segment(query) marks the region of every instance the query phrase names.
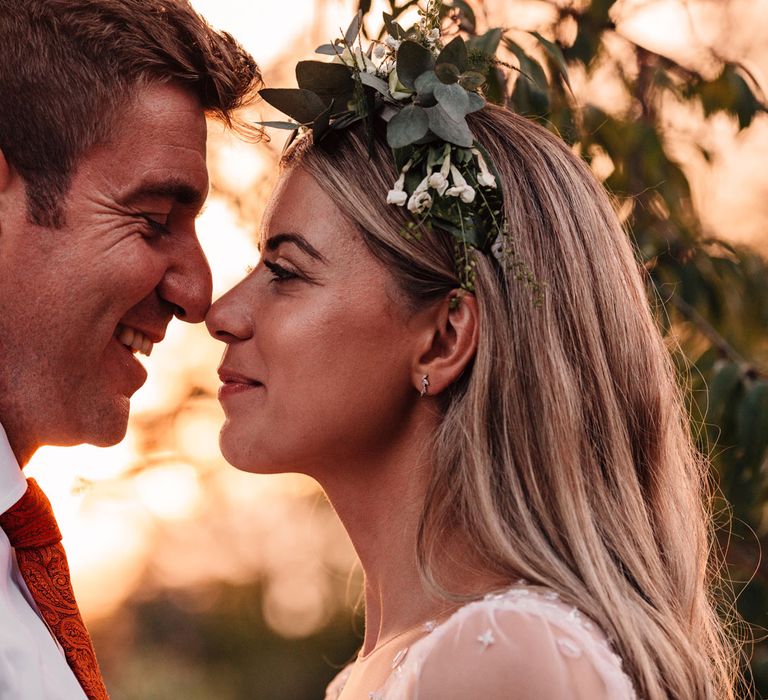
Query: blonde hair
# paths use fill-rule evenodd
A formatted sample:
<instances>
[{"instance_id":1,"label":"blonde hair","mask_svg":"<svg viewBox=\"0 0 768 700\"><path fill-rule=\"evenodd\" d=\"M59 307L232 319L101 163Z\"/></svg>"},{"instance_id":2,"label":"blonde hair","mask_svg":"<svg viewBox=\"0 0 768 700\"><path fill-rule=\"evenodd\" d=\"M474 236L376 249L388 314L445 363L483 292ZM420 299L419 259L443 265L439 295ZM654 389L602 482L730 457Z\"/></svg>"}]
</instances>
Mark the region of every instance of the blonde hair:
<instances>
[{"instance_id":1,"label":"blonde hair","mask_svg":"<svg viewBox=\"0 0 768 700\"><path fill-rule=\"evenodd\" d=\"M519 578L552 588L601 625L616 649L641 698L734 699L739 657L715 610L719 568L714 561L706 461L694 449L671 359L652 317L639 265L607 195L583 162L547 130L502 108L488 107L469 118L474 135L489 153L503 184L505 215L517 253L546 290L540 307L535 307L533 290L487 255L476 254L476 296L481 322L475 361L445 398L443 420L434 441L434 471L421 518L417 555L426 584L442 592L434 567L444 533L459 529L474 545L484 570L508 581ZM370 251L388 266L405 298L415 307L446 295L458 283L450 235L426 230L419 241L400 235L407 215L384 200L397 174L383 135L377 132L371 159L365 130L355 127L315 145L305 138L284 159L307 170L359 228Z\"/></svg>"}]
</instances>

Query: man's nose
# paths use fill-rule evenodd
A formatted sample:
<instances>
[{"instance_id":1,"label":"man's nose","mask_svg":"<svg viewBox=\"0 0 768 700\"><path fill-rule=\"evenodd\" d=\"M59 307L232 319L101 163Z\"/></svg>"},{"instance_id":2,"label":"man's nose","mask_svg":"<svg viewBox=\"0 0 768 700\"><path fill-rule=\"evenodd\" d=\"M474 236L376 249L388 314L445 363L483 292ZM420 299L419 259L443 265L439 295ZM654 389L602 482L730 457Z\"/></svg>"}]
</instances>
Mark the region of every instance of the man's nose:
<instances>
[{"instance_id":1,"label":"man's nose","mask_svg":"<svg viewBox=\"0 0 768 700\"><path fill-rule=\"evenodd\" d=\"M171 263L158 289L160 296L173 306L174 314L182 320L192 323L198 323L204 320L211 303L212 289L211 271L204 253L196 236L185 245L176 247Z\"/></svg>"}]
</instances>

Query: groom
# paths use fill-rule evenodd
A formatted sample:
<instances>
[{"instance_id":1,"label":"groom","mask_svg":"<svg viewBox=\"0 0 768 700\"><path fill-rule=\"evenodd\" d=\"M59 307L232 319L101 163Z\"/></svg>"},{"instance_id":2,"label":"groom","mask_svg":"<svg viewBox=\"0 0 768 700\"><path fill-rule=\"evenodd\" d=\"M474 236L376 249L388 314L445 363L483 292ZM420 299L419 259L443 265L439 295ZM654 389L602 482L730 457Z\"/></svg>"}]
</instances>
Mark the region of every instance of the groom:
<instances>
[{"instance_id":1,"label":"groom","mask_svg":"<svg viewBox=\"0 0 768 700\"><path fill-rule=\"evenodd\" d=\"M134 355L149 354L174 316L191 323L202 322L211 300L210 270L196 237L195 220L208 193L205 114L231 122L233 110L250 101L260 83L258 67L230 36L213 31L184 0L0 0L0 698L62 700L107 697L92 648L73 598L58 531L45 498L34 483L25 481L21 469L40 445L114 444L125 435L131 395L144 383L147 374Z\"/></svg>"}]
</instances>

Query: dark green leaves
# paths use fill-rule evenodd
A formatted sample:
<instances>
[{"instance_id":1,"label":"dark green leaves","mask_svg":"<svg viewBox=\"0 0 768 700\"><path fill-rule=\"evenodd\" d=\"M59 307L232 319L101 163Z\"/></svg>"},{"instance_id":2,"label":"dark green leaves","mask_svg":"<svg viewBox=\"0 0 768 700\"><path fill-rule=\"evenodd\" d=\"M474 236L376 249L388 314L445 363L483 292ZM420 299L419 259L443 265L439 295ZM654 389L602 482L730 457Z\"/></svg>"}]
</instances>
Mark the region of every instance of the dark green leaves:
<instances>
[{"instance_id":1,"label":"dark green leaves","mask_svg":"<svg viewBox=\"0 0 768 700\"><path fill-rule=\"evenodd\" d=\"M390 146L394 149L403 148L412 144L424 137L429 129L429 122L426 111L422 108L414 105L408 105L392 118L387 125L387 139Z\"/></svg>"},{"instance_id":2,"label":"dark green leaves","mask_svg":"<svg viewBox=\"0 0 768 700\"><path fill-rule=\"evenodd\" d=\"M458 120L453 119L446 111L442 105L438 104L437 106L425 109L429 120L429 129L437 136L443 140L456 145L467 148L471 147L473 142L473 137L464 119Z\"/></svg>"},{"instance_id":3,"label":"dark green leaves","mask_svg":"<svg viewBox=\"0 0 768 700\"><path fill-rule=\"evenodd\" d=\"M309 90L303 89L266 88L259 91L260 96L272 106L302 124L308 124L314 121L327 108L327 104L316 94Z\"/></svg>"},{"instance_id":4,"label":"dark green leaves","mask_svg":"<svg viewBox=\"0 0 768 700\"><path fill-rule=\"evenodd\" d=\"M397 52L397 72L400 82L405 86L411 89L415 89L415 81L421 74L434 68L434 58L428 49L413 41L403 41Z\"/></svg>"},{"instance_id":5,"label":"dark green leaves","mask_svg":"<svg viewBox=\"0 0 768 700\"><path fill-rule=\"evenodd\" d=\"M299 88L308 89L320 96L338 97L344 95L350 95L354 90L354 82L351 69L344 64L315 61L300 61L296 67L296 76Z\"/></svg>"},{"instance_id":6,"label":"dark green leaves","mask_svg":"<svg viewBox=\"0 0 768 700\"><path fill-rule=\"evenodd\" d=\"M436 60L436 66L443 64L449 64L454 66L458 69L458 73L462 73L466 70L468 61L468 55L466 45L464 41L461 37L456 37L448 44L445 47L438 56Z\"/></svg>"}]
</instances>

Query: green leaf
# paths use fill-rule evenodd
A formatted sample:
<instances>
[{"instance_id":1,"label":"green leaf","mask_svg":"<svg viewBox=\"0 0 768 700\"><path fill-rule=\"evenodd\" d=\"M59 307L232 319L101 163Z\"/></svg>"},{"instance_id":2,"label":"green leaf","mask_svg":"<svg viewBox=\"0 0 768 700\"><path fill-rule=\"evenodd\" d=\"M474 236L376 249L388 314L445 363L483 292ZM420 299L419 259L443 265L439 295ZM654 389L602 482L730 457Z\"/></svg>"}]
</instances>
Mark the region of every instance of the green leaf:
<instances>
[{"instance_id":1,"label":"green leaf","mask_svg":"<svg viewBox=\"0 0 768 700\"><path fill-rule=\"evenodd\" d=\"M468 61L468 54L466 45L462 37L458 36L448 43L438 56L436 60L436 66L443 64L451 64L455 66L460 73L466 70Z\"/></svg>"},{"instance_id":2,"label":"green leaf","mask_svg":"<svg viewBox=\"0 0 768 700\"><path fill-rule=\"evenodd\" d=\"M737 414L737 433L739 445L744 449L745 466L753 469L761 463L768 448L768 381L756 381L749 387L745 396L739 404Z\"/></svg>"},{"instance_id":3,"label":"green leaf","mask_svg":"<svg viewBox=\"0 0 768 700\"><path fill-rule=\"evenodd\" d=\"M276 88L264 88L258 92L264 100L277 109L302 124L309 124L327 108L327 104L314 92L304 89Z\"/></svg>"},{"instance_id":4,"label":"green leaf","mask_svg":"<svg viewBox=\"0 0 768 700\"><path fill-rule=\"evenodd\" d=\"M330 119L334 104L333 100L326 109L314 120L312 125L313 137L313 142L318 143L328 131L330 126Z\"/></svg>"},{"instance_id":5,"label":"green leaf","mask_svg":"<svg viewBox=\"0 0 768 700\"><path fill-rule=\"evenodd\" d=\"M270 128L274 128L286 130L294 130L298 129L300 125L294 122L276 121L257 121L256 124Z\"/></svg>"},{"instance_id":6,"label":"green leaf","mask_svg":"<svg viewBox=\"0 0 768 700\"><path fill-rule=\"evenodd\" d=\"M344 64L308 60L298 62L295 71L298 84L300 88L309 90L320 96L328 96L335 97L352 93L354 89L354 82L351 68Z\"/></svg>"},{"instance_id":7,"label":"green leaf","mask_svg":"<svg viewBox=\"0 0 768 700\"><path fill-rule=\"evenodd\" d=\"M323 55L336 56L342 51L333 44L323 44L315 49L315 53Z\"/></svg>"},{"instance_id":8,"label":"green leaf","mask_svg":"<svg viewBox=\"0 0 768 700\"><path fill-rule=\"evenodd\" d=\"M415 89L415 81L421 74L434 68L434 58L428 49L413 41L402 41L397 53L397 72L400 82L405 86L411 89Z\"/></svg>"},{"instance_id":9,"label":"green leaf","mask_svg":"<svg viewBox=\"0 0 768 700\"><path fill-rule=\"evenodd\" d=\"M442 83L435 87L434 92L435 97L440 104L451 119L458 121L462 121L469 112L469 99L467 91L457 84L447 85Z\"/></svg>"},{"instance_id":10,"label":"green leaf","mask_svg":"<svg viewBox=\"0 0 768 700\"><path fill-rule=\"evenodd\" d=\"M492 56L496 53L504 31L500 28L491 29L481 36L477 37L472 37L469 41L468 46L469 50L479 51Z\"/></svg>"},{"instance_id":11,"label":"green leaf","mask_svg":"<svg viewBox=\"0 0 768 700\"><path fill-rule=\"evenodd\" d=\"M387 142L394 149L402 148L414 143L426 135L429 128L429 122L426 110L415 105L408 105L390 120L387 126Z\"/></svg>"},{"instance_id":12,"label":"green leaf","mask_svg":"<svg viewBox=\"0 0 768 700\"><path fill-rule=\"evenodd\" d=\"M436 75L434 71L427 71L418 77L415 82L415 86L417 91L417 101L420 106L425 107L433 107L437 102L434 93L436 87L442 84Z\"/></svg>"},{"instance_id":13,"label":"green leaf","mask_svg":"<svg viewBox=\"0 0 768 700\"><path fill-rule=\"evenodd\" d=\"M441 82L447 84L458 83L460 76L460 72L457 66L448 63L437 64L434 72Z\"/></svg>"},{"instance_id":14,"label":"green leaf","mask_svg":"<svg viewBox=\"0 0 768 700\"><path fill-rule=\"evenodd\" d=\"M361 26L363 11L358 11L349 26L344 36L346 45L350 47L354 44L359 34Z\"/></svg>"},{"instance_id":15,"label":"green leaf","mask_svg":"<svg viewBox=\"0 0 768 700\"><path fill-rule=\"evenodd\" d=\"M370 73L362 71L359 74L360 81L365 85L374 89L385 97L389 97L389 87L386 81Z\"/></svg>"},{"instance_id":16,"label":"green leaf","mask_svg":"<svg viewBox=\"0 0 768 700\"><path fill-rule=\"evenodd\" d=\"M528 32L535 37L544 49L553 63L557 68L565 83L572 92L572 88L569 79L567 65L561 47L557 44L545 38L537 31Z\"/></svg>"},{"instance_id":17,"label":"green leaf","mask_svg":"<svg viewBox=\"0 0 768 700\"><path fill-rule=\"evenodd\" d=\"M539 63L531 57L518 45L510 40L505 40L505 46L514 54L518 61L521 76L522 76L539 89L548 90L548 84L545 72Z\"/></svg>"},{"instance_id":18,"label":"green leaf","mask_svg":"<svg viewBox=\"0 0 768 700\"><path fill-rule=\"evenodd\" d=\"M737 391L741 383L741 369L733 363L720 362L716 367L716 373L709 386L709 407L707 413L707 420L720 425L728 403Z\"/></svg>"},{"instance_id":19,"label":"green leaf","mask_svg":"<svg viewBox=\"0 0 768 700\"><path fill-rule=\"evenodd\" d=\"M451 118L442 106L439 103L437 106L423 110L427 113L429 124L429 129L439 138L450 143L467 148L471 147L474 139L465 120L457 121Z\"/></svg>"},{"instance_id":20,"label":"green leaf","mask_svg":"<svg viewBox=\"0 0 768 700\"><path fill-rule=\"evenodd\" d=\"M472 92L468 92L468 96L469 104L468 113L478 111L484 107L487 101L480 95L476 93Z\"/></svg>"},{"instance_id":21,"label":"green leaf","mask_svg":"<svg viewBox=\"0 0 768 700\"><path fill-rule=\"evenodd\" d=\"M480 73L476 71L465 71L459 78L459 84L465 89L470 91L475 90L483 86L487 79Z\"/></svg>"}]
</instances>

